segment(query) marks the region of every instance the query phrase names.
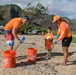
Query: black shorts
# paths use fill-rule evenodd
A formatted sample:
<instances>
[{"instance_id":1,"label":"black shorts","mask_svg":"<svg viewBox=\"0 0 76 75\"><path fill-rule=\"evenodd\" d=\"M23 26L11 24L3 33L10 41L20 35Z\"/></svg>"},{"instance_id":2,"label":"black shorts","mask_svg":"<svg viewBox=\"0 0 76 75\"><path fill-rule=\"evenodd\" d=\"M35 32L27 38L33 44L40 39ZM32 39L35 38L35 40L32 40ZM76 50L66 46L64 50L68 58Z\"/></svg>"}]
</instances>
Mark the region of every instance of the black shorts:
<instances>
[{"instance_id":1,"label":"black shorts","mask_svg":"<svg viewBox=\"0 0 76 75\"><path fill-rule=\"evenodd\" d=\"M62 47L69 47L72 40L72 36L70 37L65 37L62 41Z\"/></svg>"}]
</instances>

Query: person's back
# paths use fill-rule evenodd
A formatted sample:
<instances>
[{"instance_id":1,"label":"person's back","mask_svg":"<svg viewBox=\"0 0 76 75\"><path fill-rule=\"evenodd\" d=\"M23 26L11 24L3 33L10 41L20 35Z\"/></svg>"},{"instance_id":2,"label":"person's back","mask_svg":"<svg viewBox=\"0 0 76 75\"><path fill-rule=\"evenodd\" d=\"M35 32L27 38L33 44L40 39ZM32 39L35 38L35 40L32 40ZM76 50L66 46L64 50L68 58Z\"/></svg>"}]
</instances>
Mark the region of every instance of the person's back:
<instances>
[{"instance_id":1,"label":"person's back","mask_svg":"<svg viewBox=\"0 0 76 75\"><path fill-rule=\"evenodd\" d=\"M22 18L14 18L11 20L6 24L4 29L7 30L12 31L13 27L17 29L22 25Z\"/></svg>"},{"instance_id":2,"label":"person's back","mask_svg":"<svg viewBox=\"0 0 76 75\"><path fill-rule=\"evenodd\" d=\"M61 27L62 30L64 27L65 31L65 37L70 37L71 35L70 29L67 23L66 22L62 22L60 27Z\"/></svg>"},{"instance_id":3,"label":"person's back","mask_svg":"<svg viewBox=\"0 0 76 75\"><path fill-rule=\"evenodd\" d=\"M15 18L11 19L5 26L4 29L4 34L7 46L8 46L8 50L13 50L14 42L15 37L21 44L22 40L18 37L17 32L17 31L23 24L26 25L26 24L29 20L29 18L30 17L26 16L22 18Z\"/></svg>"},{"instance_id":4,"label":"person's back","mask_svg":"<svg viewBox=\"0 0 76 75\"><path fill-rule=\"evenodd\" d=\"M63 21L60 23L59 29L57 34L61 35L62 33L62 36L58 39L59 41L63 39L64 38L66 38L72 36L71 31L70 33L70 29L67 23Z\"/></svg>"}]
</instances>

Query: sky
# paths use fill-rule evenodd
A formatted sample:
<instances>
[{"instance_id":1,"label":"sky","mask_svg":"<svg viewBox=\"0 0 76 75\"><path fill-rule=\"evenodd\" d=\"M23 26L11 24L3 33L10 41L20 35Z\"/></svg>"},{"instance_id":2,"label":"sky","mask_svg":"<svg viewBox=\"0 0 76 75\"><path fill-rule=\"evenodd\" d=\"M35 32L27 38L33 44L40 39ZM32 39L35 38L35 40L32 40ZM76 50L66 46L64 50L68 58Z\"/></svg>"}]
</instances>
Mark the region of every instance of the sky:
<instances>
[{"instance_id":1,"label":"sky","mask_svg":"<svg viewBox=\"0 0 76 75\"><path fill-rule=\"evenodd\" d=\"M0 5L12 4L16 4L17 5L23 9L27 6L28 3L32 3L30 4L35 5L38 3L39 3L43 4L46 8L48 5L48 13L51 14L59 15L63 17L67 17L72 19L76 19L76 0L0 0Z\"/></svg>"}]
</instances>

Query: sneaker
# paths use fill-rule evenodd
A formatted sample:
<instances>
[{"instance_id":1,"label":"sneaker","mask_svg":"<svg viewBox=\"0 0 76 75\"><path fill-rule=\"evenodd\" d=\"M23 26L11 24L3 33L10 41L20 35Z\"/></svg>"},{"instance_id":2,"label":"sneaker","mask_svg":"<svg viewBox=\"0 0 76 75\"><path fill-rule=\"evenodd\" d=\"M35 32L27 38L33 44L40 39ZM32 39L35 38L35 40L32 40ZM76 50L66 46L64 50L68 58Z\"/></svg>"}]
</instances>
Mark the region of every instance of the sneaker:
<instances>
[{"instance_id":1,"label":"sneaker","mask_svg":"<svg viewBox=\"0 0 76 75\"><path fill-rule=\"evenodd\" d=\"M51 57L47 56L44 58L47 60L51 59Z\"/></svg>"}]
</instances>

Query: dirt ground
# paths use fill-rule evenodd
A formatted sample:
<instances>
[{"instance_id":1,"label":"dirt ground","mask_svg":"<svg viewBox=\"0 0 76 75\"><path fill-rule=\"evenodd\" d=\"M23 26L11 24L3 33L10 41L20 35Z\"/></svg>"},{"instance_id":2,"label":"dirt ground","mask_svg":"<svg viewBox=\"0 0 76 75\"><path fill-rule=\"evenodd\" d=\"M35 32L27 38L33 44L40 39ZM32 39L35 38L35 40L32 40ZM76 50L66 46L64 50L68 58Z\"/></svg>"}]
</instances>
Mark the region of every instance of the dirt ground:
<instances>
[{"instance_id":1,"label":"dirt ground","mask_svg":"<svg viewBox=\"0 0 76 75\"><path fill-rule=\"evenodd\" d=\"M57 43L54 47L52 51L52 56L53 56L50 60L46 60L42 58L45 56L45 55L47 51L45 49L43 37L42 35L24 35L26 38L26 42L36 42L36 45L26 44L22 44L17 48L16 53L16 66L15 68L5 69L4 66L4 58L3 54L6 49L7 51L7 49L4 36L2 35L0 35L0 75L76 75L76 45L75 43L71 43L70 47L69 48L69 53L70 57L68 62L67 65L68 66L63 66L57 65L57 64L62 62L63 60L63 53L62 49L61 42ZM31 47L36 48L37 48L37 59L36 63L31 63L27 62L27 49ZM14 50L15 48L19 42L16 40L15 39L15 43ZM23 35L19 35L20 39L22 36Z\"/></svg>"}]
</instances>

